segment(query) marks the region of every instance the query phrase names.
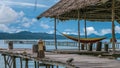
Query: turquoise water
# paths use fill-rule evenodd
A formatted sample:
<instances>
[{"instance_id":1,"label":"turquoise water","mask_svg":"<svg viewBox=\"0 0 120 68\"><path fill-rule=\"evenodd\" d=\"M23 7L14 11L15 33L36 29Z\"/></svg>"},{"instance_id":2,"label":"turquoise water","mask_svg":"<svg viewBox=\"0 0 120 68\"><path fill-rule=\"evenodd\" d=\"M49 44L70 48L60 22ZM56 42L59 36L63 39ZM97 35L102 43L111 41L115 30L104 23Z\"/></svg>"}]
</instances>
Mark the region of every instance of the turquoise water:
<instances>
[{"instance_id":1,"label":"turquoise water","mask_svg":"<svg viewBox=\"0 0 120 68\"><path fill-rule=\"evenodd\" d=\"M14 44L14 48L32 48L32 45L34 44ZM64 46L58 46L58 49L78 49L77 45L76 47ZM4 40L0 40L0 48L7 48L8 46L8 44L6 44L5 45ZM4 63L3 58L0 54L0 68L4 68ZM55 49L54 45L49 45L51 46L46 45L46 50L51 50ZM33 61L29 61L29 68L34 68L34 62ZM20 62L18 58L16 62L17 62L17 68L20 68L20 63L18 62ZM109 42L109 40L104 40L101 42ZM23 66L26 66L25 65L25 61L23 61ZM60 68L64 68L66 67L60 66L58 67ZM120 60L120 58L117 58L117 60ZM66 41L64 40L58 40L61 41ZM39 67L42 68L46 68L44 67ZM56 66L53 67L56 68ZM69 41L68 39L67 41ZM110 47L112 47L111 45ZM47 39L47 41L48 41L48 40ZM53 40L52 39L52 41L53 41ZM119 42L119 41L118 40L118 42ZM120 49L120 48L119 47L119 49ZM23 68L24 68L25 67L23 67Z\"/></svg>"},{"instance_id":2,"label":"turquoise water","mask_svg":"<svg viewBox=\"0 0 120 68\"><path fill-rule=\"evenodd\" d=\"M32 45L34 44L14 44L14 48L32 48ZM0 40L0 48L7 48L8 46L8 44L4 43L4 40ZM77 47L73 47L63 46L58 46L58 49L77 49ZM4 68L4 65L3 56L0 55L0 68ZM56 48L55 47L51 45L51 46L46 45L46 49L48 50L52 50ZM33 61L29 61L29 68L34 68L34 62ZM17 68L20 68L20 62L18 58L16 62L17 64ZM23 61L23 66L26 66L25 65L25 61ZM60 66L58 67L60 68L64 68L66 67ZM43 67L39 67L41 68L45 68L44 65ZM53 67L56 68L56 66ZM26 67L22 67L24 68Z\"/></svg>"}]
</instances>

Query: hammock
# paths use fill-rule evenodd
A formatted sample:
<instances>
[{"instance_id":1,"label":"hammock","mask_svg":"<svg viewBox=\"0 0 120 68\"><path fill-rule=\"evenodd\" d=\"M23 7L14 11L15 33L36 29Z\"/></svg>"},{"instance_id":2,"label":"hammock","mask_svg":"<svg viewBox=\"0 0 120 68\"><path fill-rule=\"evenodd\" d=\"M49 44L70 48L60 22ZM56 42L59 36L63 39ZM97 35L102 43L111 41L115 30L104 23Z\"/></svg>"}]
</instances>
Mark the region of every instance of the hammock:
<instances>
[{"instance_id":1,"label":"hammock","mask_svg":"<svg viewBox=\"0 0 120 68\"><path fill-rule=\"evenodd\" d=\"M94 43L102 40L106 38L104 37L100 38L80 38L80 42L83 43ZM62 35L70 39L78 42L78 38L77 38L70 36L69 36L66 34L61 33Z\"/></svg>"}]
</instances>

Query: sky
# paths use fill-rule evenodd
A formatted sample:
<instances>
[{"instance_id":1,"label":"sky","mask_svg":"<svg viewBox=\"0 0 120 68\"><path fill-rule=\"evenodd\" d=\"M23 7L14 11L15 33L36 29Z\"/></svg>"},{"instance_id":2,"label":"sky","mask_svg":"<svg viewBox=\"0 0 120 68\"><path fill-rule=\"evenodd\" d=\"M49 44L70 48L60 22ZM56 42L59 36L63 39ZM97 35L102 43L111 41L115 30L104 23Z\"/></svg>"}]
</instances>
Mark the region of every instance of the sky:
<instances>
[{"instance_id":1,"label":"sky","mask_svg":"<svg viewBox=\"0 0 120 68\"><path fill-rule=\"evenodd\" d=\"M45 32L51 34L55 33L54 32L54 19L46 18L42 18L39 20L36 19L37 16L41 14L45 11L51 7L60 0L0 0L0 32L16 33L22 31L40 32ZM111 33L111 22L96 22L98 21L90 22L92 21L87 21L87 34L89 35L91 34L102 35L106 34ZM79 21L75 20L70 20L68 21L61 22L60 20L57 24L57 30L64 33L69 34L75 34L77 35L78 30L77 25L78 27L77 22ZM81 23L80 26L80 32L83 36L84 32L84 20L81 20L80 23ZM115 27L116 33L120 33L120 23L119 25L116 21L115 23ZM58 31L57 33L59 34Z\"/></svg>"}]
</instances>

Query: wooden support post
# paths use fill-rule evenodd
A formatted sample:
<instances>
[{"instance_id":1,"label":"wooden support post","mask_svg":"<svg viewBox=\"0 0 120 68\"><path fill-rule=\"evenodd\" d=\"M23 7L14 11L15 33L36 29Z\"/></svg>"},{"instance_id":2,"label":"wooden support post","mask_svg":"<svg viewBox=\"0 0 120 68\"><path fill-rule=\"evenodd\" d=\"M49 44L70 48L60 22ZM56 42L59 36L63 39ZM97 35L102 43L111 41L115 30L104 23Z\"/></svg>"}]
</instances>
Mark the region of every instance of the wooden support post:
<instances>
[{"instance_id":1,"label":"wooden support post","mask_svg":"<svg viewBox=\"0 0 120 68\"><path fill-rule=\"evenodd\" d=\"M5 68L7 68L6 57L6 55L3 55L4 59L4 62Z\"/></svg>"},{"instance_id":2,"label":"wooden support post","mask_svg":"<svg viewBox=\"0 0 120 68\"><path fill-rule=\"evenodd\" d=\"M92 51L92 49L93 43L89 43L88 48L89 46L89 50L87 51Z\"/></svg>"},{"instance_id":3,"label":"wooden support post","mask_svg":"<svg viewBox=\"0 0 120 68\"><path fill-rule=\"evenodd\" d=\"M102 42L97 42L97 47L96 51L101 51L102 47Z\"/></svg>"},{"instance_id":4,"label":"wooden support post","mask_svg":"<svg viewBox=\"0 0 120 68\"><path fill-rule=\"evenodd\" d=\"M9 41L8 45L8 49L11 50L13 49L13 41Z\"/></svg>"},{"instance_id":5,"label":"wooden support post","mask_svg":"<svg viewBox=\"0 0 120 68\"><path fill-rule=\"evenodd\" d=\"M104 51L108 52L108 43L105 43L104 46Z\"/></svg>"},{"instance_id":6,"label":"wooden support post","mask_svg":"<svg viewBox=\"0 0 120 68\"><path fill-rule=\"evenodd\" d=\"M58 64L56 67L57 68L59 68Z\"/></svg>"},{"instance_id":7,"label":"wooden support post","mask_svg":"<svg viewBox=\"0 0 120 68\"><path fill-rule=\"evenodd\" d=\"M38 45L38 53L37 57L40 58L44 58L45 57L44 48L44 42L41 40L39 40Z\"/></svg>"},{"instance_id":8,"label":"wooden support post","mask_svg":"<svg viewBox=\"0 0 120 68\"><path fill-rule=\"evenodd\" d=\"M28 59L26 57L25 62L26 60L25 67L26 68L28 68Z\"/></svg>"},{"instance_id":9,"label":"wooden support post","mask_svg":"<svg viewBox=\"0 0 120 68\"><path fill-rule=\"evenodd\" d=\"M20 56L20 68L22 68L23 67L22 62L22 58Z\"/></svg>"},{"instance_id":10,"label":"wooden support post","mask_svg":"<svg viewBox=\"0 0 120 68\"><path fill-rule=\"evenodd\" d=\"M80 20L78 20L78 48L80 52ZM79 15L79 10L78 13Z\"/></svg>"},{"instance_id":11,"label":"wooden support post","mask_svg":"<svg viewBox=\"0 0 120 68\"><path fill-rule=\"evenodd\" d=\"M51 65L51 68L54 68L54 65Z\"/></svg>"},{"instance_id":12,"label":"wooden support post","mask_svg":"<svg viewBox=\"0 0 120 68\"><path fill-rule=\"evenodd\" d=\"M56 31L56 27L57 19L55 17L54 26L54 34L55 46L56 51L57 49L57 42Z\"/></svg>"},{"instance_id":13,"label":"wooden support post","mask_svg":"<svg viewBox=\"0 0 120 68\"><path fill-rule=\"evenodd\" d=\"M39 60L37 63L38 68L39 68Z\"/></svg>"},{"instance_id":14,"label":"wooden support post","mask_svg":"<svg viewBox=\"0 0 120 68\"><path fill-rule=\"evenodd\" d=\"M81 50L85 50L84 49L85 44L81 44Z\"/></svg>"},{"instance_id":15,"label":"wooden support post","mask_svg":"<svg viewBox=\"0 0 120 68\"><path fill-rule=\"evenodd\" d=\"M50 68L50 65L48 64L47 63L46 68Z\"/></svg>"},{"instance_id":16,"label":"wooden support post","mask_svg":"<svg viewBox=\"0 0 120 68\"><path fill-rule=\"evenodd\" d=\"M17 57L13 56L13 68L16 68L16 58Z\"/></svg>"},{"instance_id":17,"label":"wooden support post","mask_svg":"<svg viewBox=\"0 0 120 68\"><path fill-rule=\"evenodd\" d=\"M113 54L115 53L115 39L114 41L115 37L115 26L114 22L115 18L115 0L112 0L112 42Z\"/></svg>"},{"instance_id":18,"label":"wooden support post","mask_svg":"<svg viewBox=\"0 0 120 68\"><path fill-rule=\"evenodd\" d=\"M34 68L37 68L36 63L36 61L34 61Z\"/></svg>"}]
</instances>

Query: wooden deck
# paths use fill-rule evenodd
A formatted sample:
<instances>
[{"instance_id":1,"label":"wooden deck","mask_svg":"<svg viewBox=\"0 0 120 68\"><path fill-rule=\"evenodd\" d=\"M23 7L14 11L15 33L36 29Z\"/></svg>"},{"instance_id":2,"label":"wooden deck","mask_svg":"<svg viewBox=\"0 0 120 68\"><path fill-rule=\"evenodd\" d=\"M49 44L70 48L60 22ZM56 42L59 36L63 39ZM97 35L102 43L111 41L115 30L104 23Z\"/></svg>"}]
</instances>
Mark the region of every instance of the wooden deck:
<instances>
[{"instance_id":1,"label":"wooden deck","mask_svg":"<svg viewBox=\"0 0 120 68\"><path fill-rule=\"evenodd\" d=\"M32 53L32 50L30 49L16 49L10 50L4 49L0 49L0 53L3 55L6 55L20 57L30 59L36 61L40 61L46 64L57 65L61 65L66 67L67 68L120 68L120 61L118 61L114 59L101 58L97 57L84 55L72 54L64 54L49 52L45 52L45 58L41 59L42 58L37 58L37 54L36 53ZM73 58L74 59L72 63L70 63L70 64L66 62L69 58ZM26 52L28 53L23 53Z\"/></svg>"}]
</instances>

